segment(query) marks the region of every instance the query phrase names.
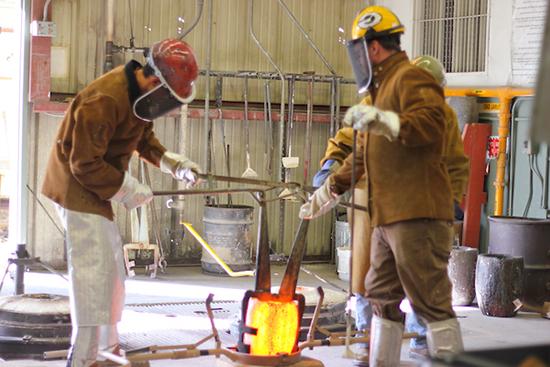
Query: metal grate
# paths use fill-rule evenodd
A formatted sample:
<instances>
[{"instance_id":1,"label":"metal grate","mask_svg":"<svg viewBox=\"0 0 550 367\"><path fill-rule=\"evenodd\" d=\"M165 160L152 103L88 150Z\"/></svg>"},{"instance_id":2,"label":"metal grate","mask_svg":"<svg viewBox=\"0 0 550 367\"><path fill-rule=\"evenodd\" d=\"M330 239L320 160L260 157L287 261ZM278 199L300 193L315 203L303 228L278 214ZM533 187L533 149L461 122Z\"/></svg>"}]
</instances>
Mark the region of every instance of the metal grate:
<instances>
[{"instance_id":1,"label":"metal grate","mask_svg":"<svg viewBox=\"0 0 550 367\"><path fill-rule=\"evenodd\" d=\"M204 302L193 301L191 302L177 302L155 303L133 304L129 304L125 306L128 309L138 312L159 314L168 315L199 317L207 317L206 307ZM240 313L242 302L238 301L214 301L212 304L212 310L215 319L228 319L235 315Z\"/></svg>"},{"instance_id":2,"label":"metal grate","mask_svg":"<svg viewBox=\"0 0 550 367\"><path fill-rule=\"evenodd\" d=\"M416 4L415 31L416 35L415 50L415 55L430 55L440 60L448 73L482 72L486 70L487 35L488 17L488 0L418 0Z\"/></svg>"}]
</instances>

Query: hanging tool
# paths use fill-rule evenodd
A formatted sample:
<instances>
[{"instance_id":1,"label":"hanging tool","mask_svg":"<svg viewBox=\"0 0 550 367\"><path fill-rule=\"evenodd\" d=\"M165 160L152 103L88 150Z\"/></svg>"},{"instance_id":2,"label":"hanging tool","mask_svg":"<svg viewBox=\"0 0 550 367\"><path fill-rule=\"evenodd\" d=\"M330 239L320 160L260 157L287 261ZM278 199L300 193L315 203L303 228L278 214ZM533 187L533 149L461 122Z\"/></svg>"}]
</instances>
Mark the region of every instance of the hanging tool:
<instances>
[{"instance_id":1,"label":"hanging tool","mask_svg":"<svg viewBox=\"0 0 550 367\"><path fill-rule=\"evenodd\" d=\"M299 157L292 157L292 135L294 128L294 109L295 87L295 75L292 75L289 81L288 104L288 120L286 132L287 142L287 156L282 158L282 163L285 168L285 173L284 177L285 183L289 178L290 174L289 169L293 168L297 168L299 164ZM286 200L295 201L299 201L294 196L292 191L286 188L280 193L279 197Z\"/></svg>"},{"instance_id":2,"label":"hanging tool","mask_svg":"<svg viewBox=\"0 0 550 367\"><path fill-rule=\"evenodd\" d=\"M254 178L259 176L251 167L250 148L250 126L248 116L248 79L249 73L245 71L244 78L243 98L244 102L244 114L245 136L246 162L247 168L241 176L247 178Z\"/></svg>"},{"instance_id":3,"label":"hanging tool","mask_svg":"<svg viewBox=\"0 0 550 367\"><path fill-rule=\"evenodd\" d=\"M227 162L226 160L227 175L230 176L231 176L230 156L230 145L227 145L226 150ZM232 198L231 194L228 194L227 197L227 204L228 206L232 206ZM230 184L228 180L227 186L228 190L230 188Z\"/></svg>"},{"instance_id":4,"label":"hanging tool","mask_svg":"<svg viewBox=\"0 0 550 367\"><path fill-rule=\"evenodd\" d=\"M297 168L299 164L299 157L292 157L292 135L294 128L294 111L295 89L295 76L291 74L291 78L289 79L288 106L288 122L286 131L287 139L287 156L283 157L282 160L283 165L286 169L287 175L288 177L288 169Z\"/></svg>"},{"instance_id":5,"label":"hanging tool","mask_svg":"<svg viewBox=\"0 0 550 367\"><path fill-rule=\"evenodd\" d=\"M183 222L182 224L193 236L199 243L216 261L226 272L230 277L235 277L254 276L255 272L253 270L241 271L236 272L232 270L214 250L194 228L191 223Z\"/></svg>"},{"instance_id":6,"label":"hanging tool","mask_svg":"<svg viewBox=\"0 0 550 367\"><path fill-rule=\"evenodd\" d=\"M330 115L329 136L331 137L335 136L336 131L336 127L338 123L337 119L336 110L336 89L337 87L336 82L336 78L331 79L330 88Z\"/></svg>"},{"instance_id":7,"label":"hanging tool","mask_svg":"<svg viewBox=\"0 0 550 367\"><path fill-rule=\"evenodd\" d=\"M304 72L304 74L312 76L311 77L307 84L307 107L306 130L305 134L304 155L304 173L303 184L306 185L309 181L309 172L311 161L311 151L313 111L313 97L314 71Z\"/></svg>"},{"instance_id":8,"label":"hanging tool","mask_svg":"<svg viewBox=\"0 0 550 367\"><path fill-rule=\"evenodd\" d=\"M222 143L222 147L225 164L225 167L227 167L228 158L226 148L225 121L222 114L222 97L223 83L223 79L220 75L216 80L215 96L216 102L215 101L218 114L220 135Z\"/></svg>"},{"instance_id":9,"label":"hanging tool","mask_svg":"<svg viewBox=\"0 0 550 367\"><path fill-rule=\"evenodd\" d=\"M264 155L265 165L265 169L267 174L270 179L272 175L272 160L274 148L273 143L273 126L272 117L271 100L270 83L267 79L264 83L264 123L265 145Z\"/></svg>"},{"instance_id":10,"label":"hanging tool","mask_svg":"<svg viewBox=\"0 0 550 367\"><path fill-rule=\"evenodd\" d=\"M156 205L153 199L149 203L151 210L151 216L153 227L153 232L159 249L160 255L158 263L160 270L164 273L167 267L167 262L165 258L164 250L162 244L160 232L160 223L157 216ZM142 160L143 170L144 176L146 184L151 188L151 180L148 167Z\"/></svg>"}]
</instances>

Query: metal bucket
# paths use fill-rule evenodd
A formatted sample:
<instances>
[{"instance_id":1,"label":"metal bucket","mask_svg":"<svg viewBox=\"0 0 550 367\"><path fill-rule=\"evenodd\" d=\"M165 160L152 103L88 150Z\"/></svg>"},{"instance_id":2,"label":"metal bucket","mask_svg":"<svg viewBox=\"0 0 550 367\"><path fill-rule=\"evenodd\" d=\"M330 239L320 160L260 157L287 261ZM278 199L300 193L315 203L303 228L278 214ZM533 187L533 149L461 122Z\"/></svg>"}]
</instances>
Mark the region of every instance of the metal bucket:
<instances>
[{"instance_id":1,"label":"metal bucket","mask_svg":"<svg viewBox=\"0 0 550 367\"><path fill-rule=\"evenodd\" d=\"M500 216L493 216L488 218L490 220L488 252L524 257L524 289L522 301L531 305L540 306L545 302L550 301L550 220Z\"/></svg>"},{"instance_id":2,"label":"metal bucket","mask_svg":"<svg viewBox=\"0 0 550 367\"><path fill-rule=\"evenodd\" d=\"M475 296L475 274L478 250L474 248L464 246L460 246L452 249L448 267L448 273L453 287L452 290L452 304L455 306L466 306L471 304Z\"/></svg>"},{"instance_id":3,"label":"metal bucket","mask_svg":"<svg viewBox=\"0 0 550 367\"><path fill-rule=\"evenodd\" d=\"M452 107L456 114L458 120L460 131L462 131L466 123L474 123L479 121L479 110L477 97L471 96L457 96L455 97L448 97L447 100L448 104Z\"/></svg>"},{"instance_id":4,"label":"metal bucket","mask_svg":"<svg viewBox=\"0 0 550 367\"><path fill-rule=\"evenodd\" d=\"M0 297L0 358L42 358L43 353L47 351L67 349L70 345L71 325L69 301L68 297L64 296L45 294L26 294L14 296Z\"/></svg>"},{"instance_id":5,"label":"metal bucket","mask_svg":"<svg viewBox=\"0 0 550 367\"><path fill-rule=\"evenodd\" d=\"M508 317L514 316L517 311L517 305L513 302L521 298L523 285L523 259L520 257L515 257L499 254L483 254L478 256L476 270L476 278L475 283L477 302L482 313L487 316Z\"/></svg>"},{"instance_id":6,"label":"metal bucket","mask_svg":"<svg viewBox=\"0 0 550 367\"><path fill-rule=\"evenodd\" d=\"M336 220L335 223L335 247L337 248L346 246L350 246L350 239L351 237L349 223L346 221Z\"/></svg>"},{"instance_id":7,"label":"metal bucket","mask_svg":"<svg viewBox=\"0 0 550 367\"><path fill-rule=\"evenodd\" d=\"M253 214L254 208L249 206L227 205L209 206L205 207L203 218L205 239L214 250L227 264L233 271L251 270L253 264L251 258L252 240L251 235L251 227L253 223ZM223 269L207 251L203 249L202 253L201 262L202 268L204 272L213 274L226 275Z\"/></svg>"}]
</instances>

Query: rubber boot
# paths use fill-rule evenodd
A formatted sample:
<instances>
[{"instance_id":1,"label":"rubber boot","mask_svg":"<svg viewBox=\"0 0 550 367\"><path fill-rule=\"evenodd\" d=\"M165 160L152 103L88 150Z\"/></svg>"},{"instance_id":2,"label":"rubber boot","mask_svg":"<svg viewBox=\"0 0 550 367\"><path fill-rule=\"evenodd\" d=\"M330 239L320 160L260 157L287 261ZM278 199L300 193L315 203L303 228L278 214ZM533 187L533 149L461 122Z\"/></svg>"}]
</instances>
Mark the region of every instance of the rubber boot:
<instances>
[{"instance_id":1,"label":"rubber boot","mask_svg":"<svg viewBox=\"0 0 550 367\"><path fill-rule=\"evenodd\" d=\"M373 316L370 332L371 337L370 342L369 365L372 367L394 367L399 365L401 351L403 331L403 325L401 322L397 322L375 316Z\"/></svg>"},{"instance_id":2,"label":"rubber boot","mask_svg":"<svg viewBox=\"0 0 550 367\"><path fill-rule=\"evenodd\" d=\"M428 329L427 338L429 351L431 358L443 358L446 356L460 353L464 350L460 327L460 326L456 318L453 318L442 321L432 322L427 325Z\"/></svg>"}]
</instances>

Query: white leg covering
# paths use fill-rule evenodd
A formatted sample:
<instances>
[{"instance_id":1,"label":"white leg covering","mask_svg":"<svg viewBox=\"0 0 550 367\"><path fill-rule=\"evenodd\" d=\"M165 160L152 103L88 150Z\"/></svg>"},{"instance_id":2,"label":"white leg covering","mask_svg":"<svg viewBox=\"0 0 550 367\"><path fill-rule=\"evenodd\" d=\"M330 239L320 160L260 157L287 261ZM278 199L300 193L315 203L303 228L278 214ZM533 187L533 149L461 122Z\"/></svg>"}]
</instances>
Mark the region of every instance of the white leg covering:
<instances>
[{"instance_id":1,"label":"white leg covering","mask_svg":"<svg viewBox=\"0 0 550 367\"><path fill-rule=\"evenodd\" d=\"M99 336L98 347L99 351L113 352L119 344L119 336L118 331L116 325L103 325L99 327ZM98 360L101 360L105 358L98 357Z\"/></svg>"},{"instance_id":2,"label":"white leg covering","mask_svg":"<svg viewBox=\"0 0 550 367\"><path fill-rule=\"evenodd\" d=\"M375 315L372 319L370 334L370 344L369 363L370 367L393 367L399 365L401 351L403 331L403 324L399 322L396 322L381 318Z\"/></svg>"},{"instance_id":3,"label":"white leg covering","mask_svg":"<svg viewBox=\"0 0 550 367\"><path fill-rule=\"evenodd\" d=\"M120 321L124 302L124 284L125 276L122 252L122 243L118 229L115 223L101 216L92 214L72 211L56 206L59 215L66 230L67 255L70 280L70 294L71 316L73 325L72 348L72 362L71 367L86 367L97 358L98 350L110 350L118 344L118 334L115 325Z\"/></svg>"},{"instance_id":4,"label":"white leg covering","mask_svg":"<svg viewBox=\"0 0 550 367\"><path fill-rule=\"evenodd\" d=\"M85 326L81 327L73 327L72 333L71 344L72 344L69 363L66 365L72 367L87 367L94 363L96 360L99 344L99 327L91 326Z\"/></svg>"},{"instance_id":5,"label":"white leg covering","mask_svg":"<svg viewBox=\"0 0 550 367\"><path fill-rule=\"evenodd\" d=\"M456 354L462 352L464 348L461 333L460 326L456 318L452 318L443 321L433 322L427 325L428 328L427 339L429 351L431 357L441 357L448 355Z\"/></svg>"}]
</instances>

